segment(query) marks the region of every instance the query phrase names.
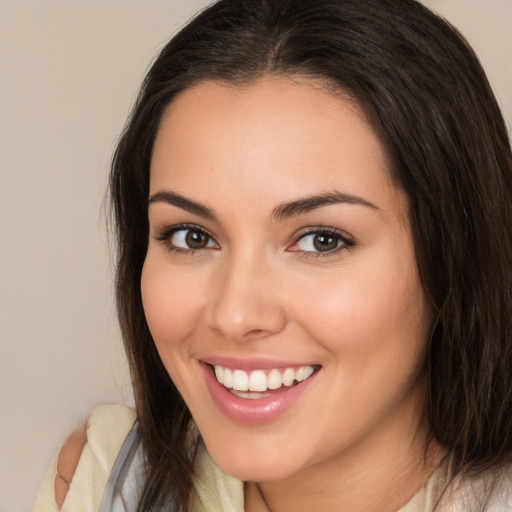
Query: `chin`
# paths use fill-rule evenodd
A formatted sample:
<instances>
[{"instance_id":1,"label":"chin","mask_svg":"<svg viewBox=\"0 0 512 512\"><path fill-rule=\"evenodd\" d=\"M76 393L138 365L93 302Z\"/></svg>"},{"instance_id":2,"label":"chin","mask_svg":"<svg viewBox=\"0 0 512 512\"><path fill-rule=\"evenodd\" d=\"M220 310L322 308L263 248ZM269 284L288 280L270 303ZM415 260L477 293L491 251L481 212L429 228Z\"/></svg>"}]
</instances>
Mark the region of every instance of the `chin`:
<instances>
[{"instance_id":1,"label":"chin","mask_svg":"<svg viewBox=\"0 0 512 512\"><path fill-rule=\"evenodd\" d=\"M258 482L269 481L276 481L281 480L295 473L295 471L288 467L271 467L267 464L263 463L253 464L249 463L241 465L233 464L233 461L226 461L226 464L223 464L223 460L219 463L214 459L218 467L225 473L239 480L244 481Z\"/></svg>"},{"instance_id":2,"label":"chin","mask_svg":"<svg viewBox=\"0 0 512 512\"><path fill-rule=\"evenodd\" d=\"M225 444L218 447L209 447L207 442L206 444L207 448L210 455L218 467L225 473L239 480L260 482L261 481L272 481L284 479L298 471L300 465L298 461L291 460L288 453L283 453L283 450L274 449L266 451L255 447L248 450L244 447L235 447L227 450Z\"/></svg>"}]
</instances>

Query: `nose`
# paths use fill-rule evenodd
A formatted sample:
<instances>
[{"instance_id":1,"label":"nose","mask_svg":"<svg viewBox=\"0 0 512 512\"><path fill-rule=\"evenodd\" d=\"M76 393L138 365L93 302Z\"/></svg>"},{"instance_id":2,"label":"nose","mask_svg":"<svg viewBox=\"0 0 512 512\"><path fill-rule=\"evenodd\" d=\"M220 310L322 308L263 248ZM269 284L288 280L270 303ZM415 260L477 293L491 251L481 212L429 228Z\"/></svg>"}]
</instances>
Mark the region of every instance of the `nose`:
<instances>
[{"instance_id":1,"label":"nose","mask_svg":"<svg viewBox=\"0 0 512 512\"><path fill-rule=\"evenodd\" d=\"M209 304L209 319L210 327L226 338L238 342L243 342L253 339L263 338L281 332L287 323L285 308L280 296L279 278L276 271L269 262L265 262L263 258L247 254L224 261L215 278L215 286Z\"/></svg>"}]
</instances>

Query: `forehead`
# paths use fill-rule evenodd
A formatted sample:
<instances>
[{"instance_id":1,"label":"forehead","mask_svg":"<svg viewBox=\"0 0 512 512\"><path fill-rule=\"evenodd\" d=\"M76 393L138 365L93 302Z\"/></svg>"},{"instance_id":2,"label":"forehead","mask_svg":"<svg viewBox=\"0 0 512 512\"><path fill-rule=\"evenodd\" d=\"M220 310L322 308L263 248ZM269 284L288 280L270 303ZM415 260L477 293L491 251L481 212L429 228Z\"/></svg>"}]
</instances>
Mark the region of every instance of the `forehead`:
<instances>
[{"instance_id":1,"label":"forehead","mask_svg":"<svg viewBox=\"0 0 512 512\"><path fill-rule=\"evenodd\" d=\"M197 196L208 196L221 185L225 197L275 196L276 201L290 197L342 189L344 193L360 194L364 192L375 198L379 195L388 208L393 194L396 203L397 189L390 182L385 151L372 128L365 119L358 105L346 96L334 94L315 81L272 76L241 87L214 81L206 81L181 93L167 108L162 119L155 143L151 165L151 192L170 186L179 192L189 193L191 186Z\"/></svg>"}]
</instances>

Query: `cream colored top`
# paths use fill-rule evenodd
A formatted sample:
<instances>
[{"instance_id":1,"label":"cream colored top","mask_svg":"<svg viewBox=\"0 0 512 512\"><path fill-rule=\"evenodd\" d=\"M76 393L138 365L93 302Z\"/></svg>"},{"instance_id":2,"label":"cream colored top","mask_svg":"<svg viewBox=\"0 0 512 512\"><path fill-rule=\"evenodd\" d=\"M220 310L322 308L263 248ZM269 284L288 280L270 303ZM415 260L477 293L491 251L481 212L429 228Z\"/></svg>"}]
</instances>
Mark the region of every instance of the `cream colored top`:
<instances>
[{"instance_id":1,"label":"cream colored top","mask_svg":"<svg viewBox=\"0 0 512 512\"><path fill-rule=\"evenodd\" d=\"M70 486L68 493L61 509L59 509L55 500L54 483L57 472L57 465L58 453L54 456L41 486L33 512L98 512L102 501L104 490L119 452L136 419L135 411L120 405L103 405L96 408L89 419L87 427L87 442L84 448Z\"/></svg>"},{"instance_id":2,"label":"cream colored top","mask_svg":"<svg viewBox=\"0 0 512 512\"><path fill-rule=\"evenodd\" d=\"M111 476L114 465L119 466L121 461L115 462L129 433L133 441L133 427L136 418L134 412L126 407L109 405L96 408L88 421L87 436L88 440L77 467L61 512L99 512L107 484L111 487L119 488L120 497L108 512L134 512L137 504L136 490L143 463L142 451L140 446L125 465L122 485L112 481ZM442 465L434 473L425 486L403 507L398 512L433 512L435 506L435 512L512 512L512 468L498 480L483 476L474 479L454 480L445 493L445 469ZM244 512L244 502L243 483L223 473L215 464L202 443L197 453L194 470L196 479L191 498L190 512ZM52 461L42 485L33 512L59 512L54 495L54 482L56 474L57 454Z\"/></svg>"}]
</instances>

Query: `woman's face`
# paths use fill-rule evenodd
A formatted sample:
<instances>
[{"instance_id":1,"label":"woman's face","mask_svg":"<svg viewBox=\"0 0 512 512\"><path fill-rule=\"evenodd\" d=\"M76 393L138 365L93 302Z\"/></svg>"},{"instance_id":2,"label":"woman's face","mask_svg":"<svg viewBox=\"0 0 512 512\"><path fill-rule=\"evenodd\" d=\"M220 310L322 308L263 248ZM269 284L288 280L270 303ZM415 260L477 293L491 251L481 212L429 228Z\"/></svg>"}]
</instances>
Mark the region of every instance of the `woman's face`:
<instances>
[{"instance_id":1,"label":"woman's face","mask_svg":"<svg viewBox=\"0 0 512 512\"><path fill-rule=\"evenodd\" d=\"M360 453L385 452L400 443L407 445L417 431L423 395L422 363L430 316L416 267L406 197L390 180L383 148L355 103L324 91L317 83L281 77L263 79L249 86L239 87L209 81L183 92L167 109L158 132L151 163L149 219L150 233L141 286L146 318L164 365L188 405L212 457L225 472L245 480L269 480L283 478L323 464L340 464Z\"/></svg>"}]
</instances>

